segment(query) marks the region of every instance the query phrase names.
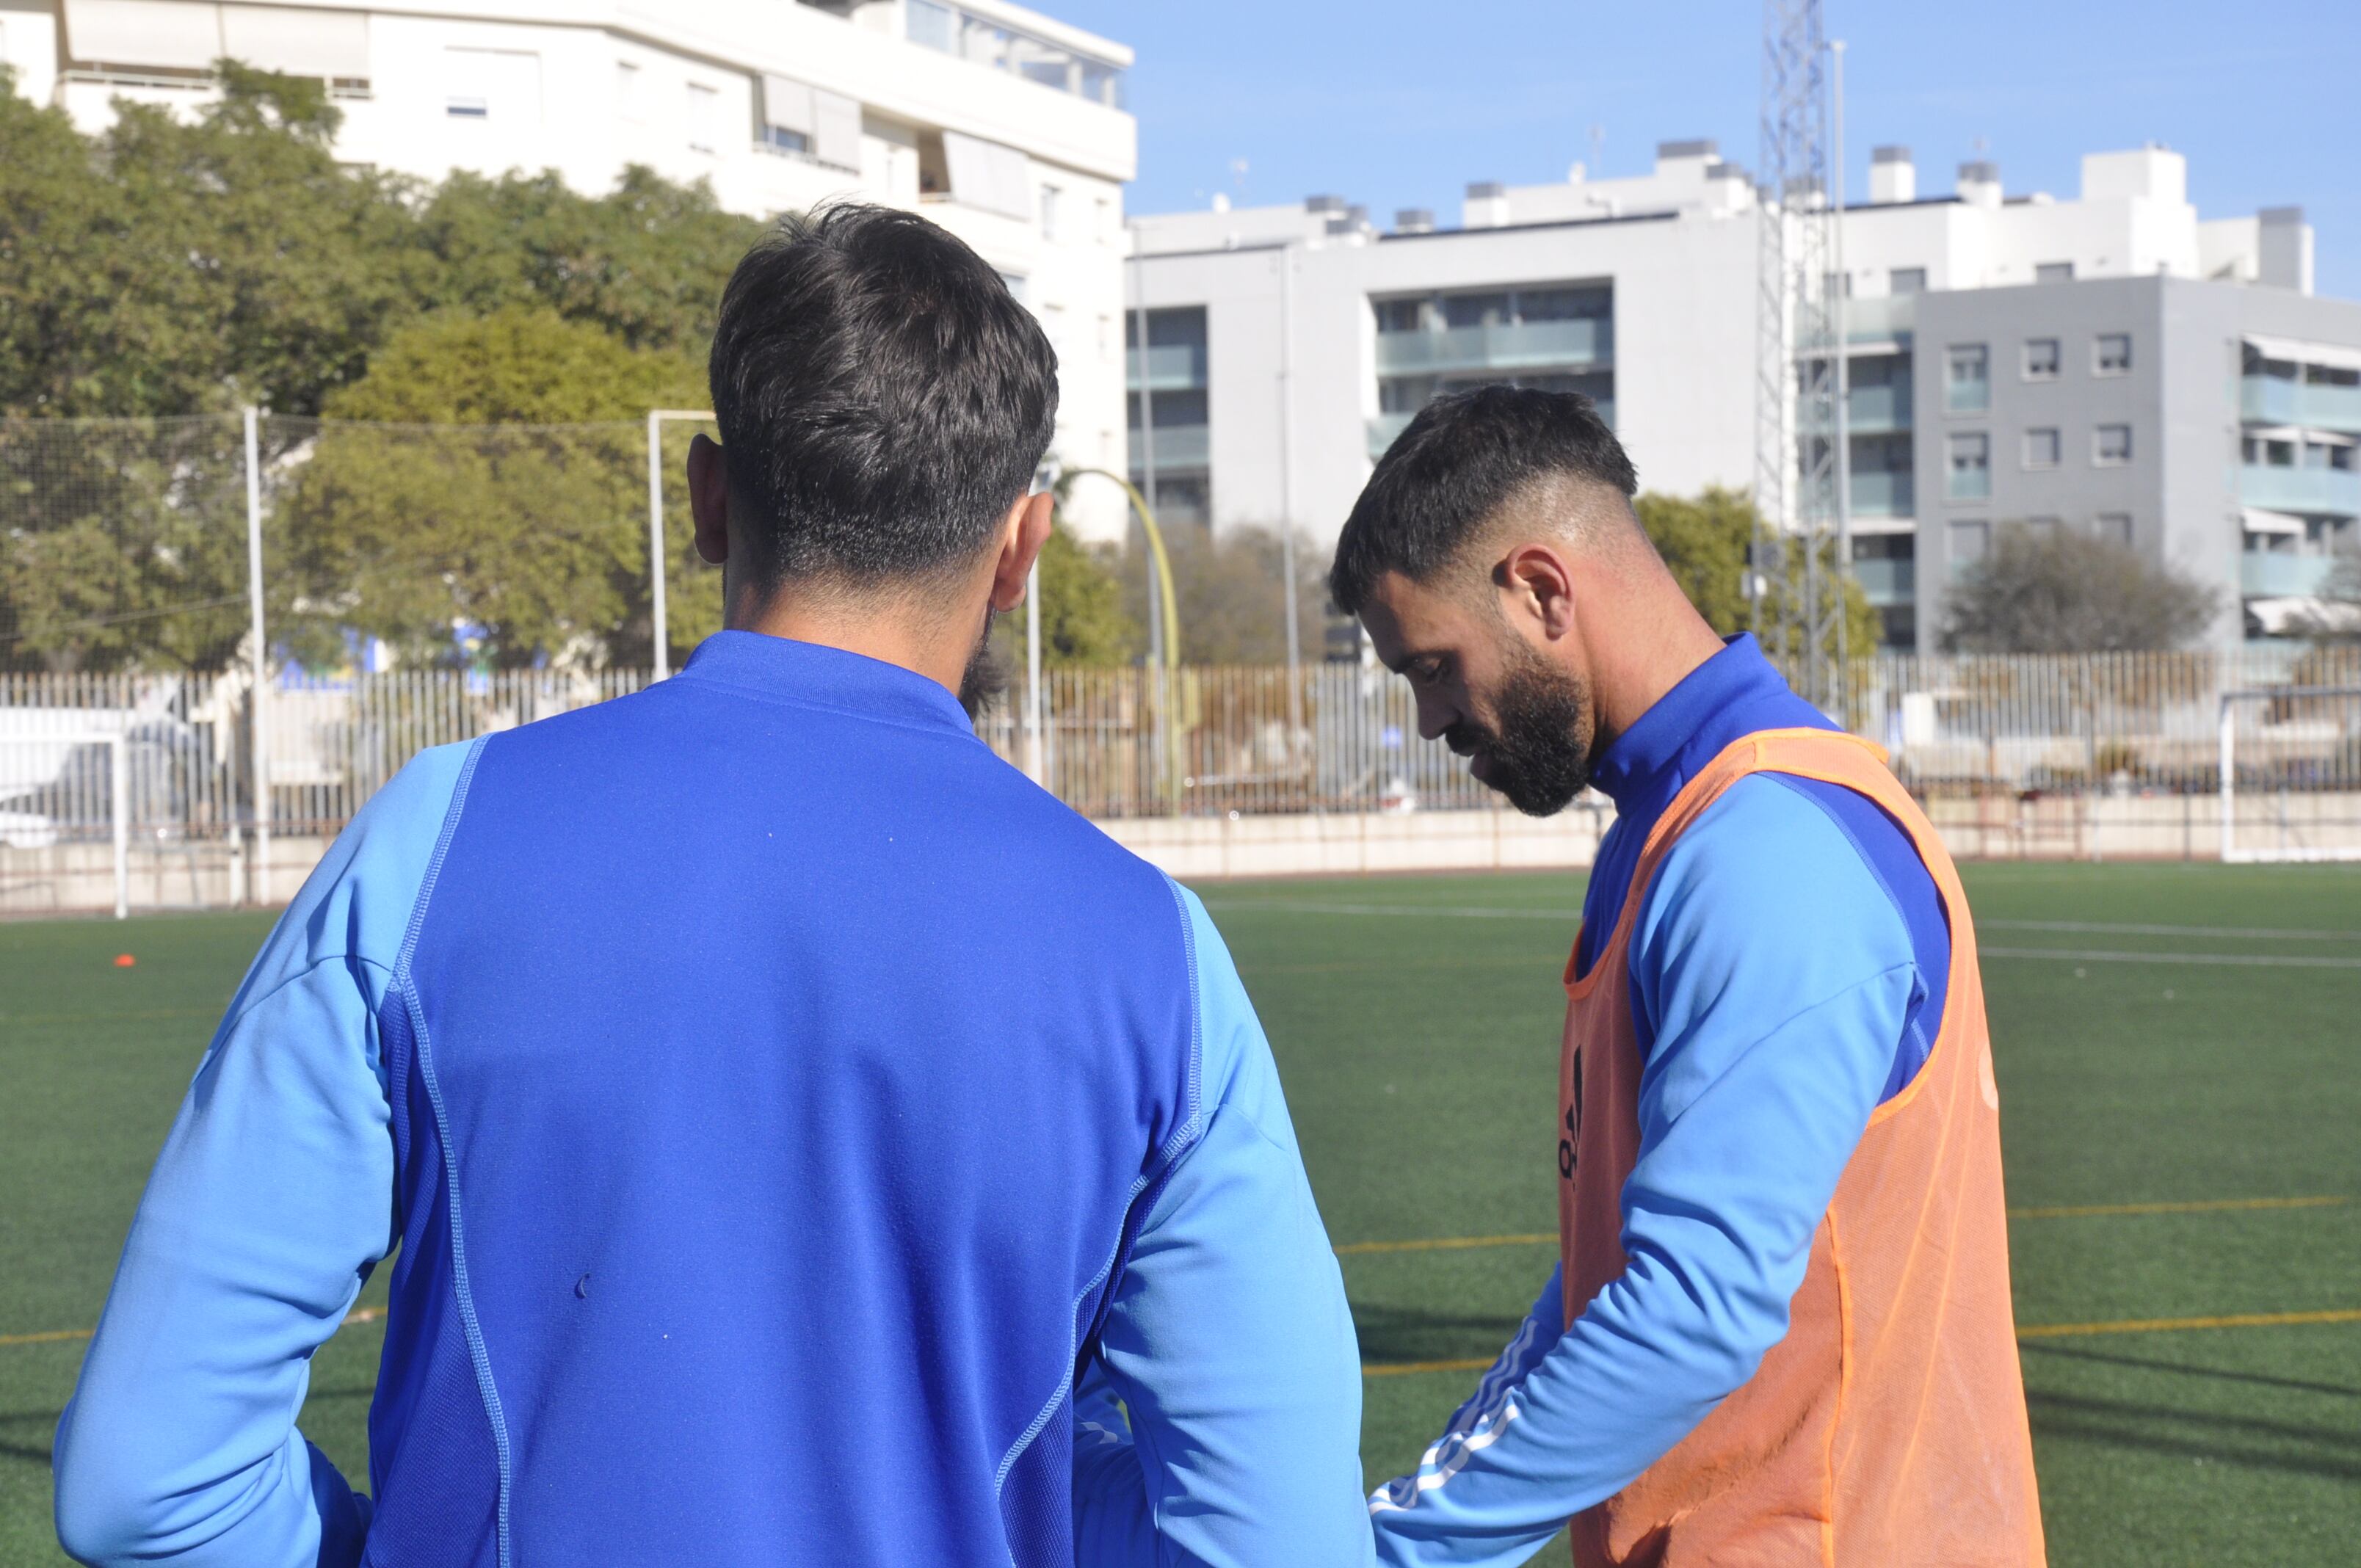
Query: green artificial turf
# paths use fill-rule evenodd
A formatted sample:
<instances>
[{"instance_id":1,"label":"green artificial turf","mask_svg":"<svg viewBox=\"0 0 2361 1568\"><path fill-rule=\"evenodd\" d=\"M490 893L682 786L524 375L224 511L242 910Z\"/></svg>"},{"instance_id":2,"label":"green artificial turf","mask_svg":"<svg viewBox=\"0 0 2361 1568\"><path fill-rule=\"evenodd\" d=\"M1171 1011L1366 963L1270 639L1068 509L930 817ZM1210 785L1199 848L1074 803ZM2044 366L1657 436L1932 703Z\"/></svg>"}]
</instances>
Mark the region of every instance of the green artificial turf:
<instances>
[{"instance_id":1,"label":"green artificial turf","mask_svg":"<svg viewBox=\"0 0 2361 1568\"><path fill-rule=\"evenodd\" d=\"M2334 867L1971 866L2002 1092L2019 1323L2033 1326L2355 1310L2361 1297L2361 872ZM1209 885L1203 889L1272 1036L1307 1161L1352 1294L1367 1377L1363 1450L1371 1483L1405 1469L1474 1381L1473 1371L1388 1372L1405 1364L1488 1359L1512 1331L1553 1261L1549 1245L1513 1240L1426 1250L1370 1250L1376 1244L1529 1236L1554 1230L1554 1103L1564 963L1580 877L1530 875ZM253 916L3 925L0 928L0 1568L60 1562L49 1537L47 1452L84 1342L22 1338L93 1323L139 1186L206 1037L268 922ZM2063 1565L2345 1563L2361 1536L2361 1321L2028 1337L2023 1353L2053 1561ZM351 1323L316 1359L304 1430L352 1474L366 1469L365 1418L383 1324ZM2039 1211L2324 1198L2312 1206L2095 1214Z\"/></svg>"}]
</instances>

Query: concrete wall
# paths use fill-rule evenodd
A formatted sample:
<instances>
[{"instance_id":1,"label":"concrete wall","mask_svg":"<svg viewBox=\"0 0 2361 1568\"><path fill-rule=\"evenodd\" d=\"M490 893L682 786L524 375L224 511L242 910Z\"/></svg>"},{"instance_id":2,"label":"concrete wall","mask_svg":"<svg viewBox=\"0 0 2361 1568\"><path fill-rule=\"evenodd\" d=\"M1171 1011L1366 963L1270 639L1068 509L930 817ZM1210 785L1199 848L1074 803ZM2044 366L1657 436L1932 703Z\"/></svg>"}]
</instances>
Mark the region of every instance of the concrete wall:
<instances>
[{"instance_id":1,"label":"concrete wall","mask_svg":"<svg viewBox=\"0 0 2361 1568\"><path fill-rule=\"evenodd\" d=\"M1120 819L1099 824L1117 842L1178 878L1191 880L1585 869L1591 864L1612 813L1587 805L1540 821L1504 809L1392 814ZM2214 860L2221 854L2220 817L2212 795L1944 798L1929 804L1928 816L1958 860ZM100 842L34 850L0 847L0 918L109 912L114 901L111 847ZM131 863L133 912L231 906L245 901L249 870L246 852L219 844L134 849ZM2361 858L2361 793L2242 798L2235 844L2246 851L2297 847L2337 849ZM274 839L269 885L271 903L284 905L325 852L328 839L304 838Z\"/></svg>"}]
</instances>

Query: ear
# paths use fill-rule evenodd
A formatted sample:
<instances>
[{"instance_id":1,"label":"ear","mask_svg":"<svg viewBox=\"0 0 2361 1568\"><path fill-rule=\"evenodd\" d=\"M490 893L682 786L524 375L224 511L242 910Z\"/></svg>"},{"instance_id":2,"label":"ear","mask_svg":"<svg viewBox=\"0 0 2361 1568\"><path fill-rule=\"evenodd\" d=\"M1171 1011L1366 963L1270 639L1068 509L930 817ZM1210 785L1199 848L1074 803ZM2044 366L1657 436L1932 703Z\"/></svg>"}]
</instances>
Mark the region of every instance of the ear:
<instances>
[{"instance_id":1,"label":"ear","mask_svg":"<svg viewBox=\"0 0 2361 1568\"><path fill-rule=\"evenodd\" d=\"M1519 543L1509 551L1492 574L1508 620L1534 641L1556 641L1571 634L1576 625L1576 572L1567 554L1549 543L1536 541Z\"/></svg>"},{"instance_id":2,"label":"ear","mask_svg":"<svg viewBox=\"0 0 2361 1568\"><path fill-rule=\"evenodd\" d=\"M1020 499L1006 514L1000 531L1001 544L994 563L991 596L992 609L1004 613L1015 609L1023 602L1029 575L1052 527L1054 497L1045 490Z\"/></svg>"},{"instance_id":3,"label":"ear","mask_svg":"<svg viewBox=\"0 0 2361 1568\"><path fill-rule=\"evenodd\" d=\"M720 565L729 559L729 488L723 448L702 433L692 439L687 456L686 472L697 552L707 564Z\"/></svg>"}]
</instances>

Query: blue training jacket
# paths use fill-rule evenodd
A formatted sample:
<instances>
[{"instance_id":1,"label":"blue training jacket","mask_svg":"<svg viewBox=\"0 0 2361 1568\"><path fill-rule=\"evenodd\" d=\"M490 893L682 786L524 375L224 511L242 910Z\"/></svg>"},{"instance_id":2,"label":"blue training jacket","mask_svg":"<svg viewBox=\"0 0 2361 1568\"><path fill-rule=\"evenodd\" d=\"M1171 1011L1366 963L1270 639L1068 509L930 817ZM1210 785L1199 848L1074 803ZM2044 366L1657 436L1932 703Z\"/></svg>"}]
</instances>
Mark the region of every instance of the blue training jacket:
<instances>
[{"instance_id":1,"label":"blue training jacket","mask_svg":"<svg viewBox=\"0 0 2361 1568\"><path fill-rule=\"evenodd\" d=\"M992 755L948 691L915 673L817 645L726 631L650 692L421 756L361 814L272 934L203 1062L159 1158L57 1446L60 1537L83 1561L536 1567L544 1564L1362 1563L1357 1354L1336 1265L1312 1201L1267 1045L1218 938L1195 900ZM389 1254L391 1296L364 1498L292 1430L309 1359Z\"/></svg>"}]
</instances>

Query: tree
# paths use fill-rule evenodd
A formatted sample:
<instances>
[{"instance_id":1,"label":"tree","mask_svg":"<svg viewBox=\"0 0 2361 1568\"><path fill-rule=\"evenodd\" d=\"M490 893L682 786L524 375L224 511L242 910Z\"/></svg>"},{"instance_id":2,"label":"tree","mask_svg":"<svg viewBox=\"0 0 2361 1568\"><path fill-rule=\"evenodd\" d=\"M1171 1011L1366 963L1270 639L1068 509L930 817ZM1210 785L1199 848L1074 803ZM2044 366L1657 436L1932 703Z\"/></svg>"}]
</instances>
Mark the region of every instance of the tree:
<instances>
[{"instance_id":1,"label":"tree","mask_svg":"<svg viewBox=\"0 0 2361 1568\"><path fill-rule=\"evenodd\" d=\"M1102 551L1078 542L1060 522L1047 539L1038 563L1044 666L1102 667L1122 665L1137 656L1145 641L1139 625L1124 608L1122 584ZM1002 657L1011 669L1023 670L1027 661L1027 612L1022 608L998 623Z\"/></svg>"},{"instance_id":2,"label":"tree","mask_svg":"<svg viewBox=\"0 0 2361 1568\"><path fill-rule=\"evenodd\" d=\"M414 243L402 181L338 166L328 145L339 117L318 81L275 75L220 61L221 96L185 123L164 108L117 101L115 121L95 138L80 136L60 110L33 107L10 90L0 90L0 413L78 416L182 415L256 402L291 412L315 412L329 389L357 378L374 344L412 313L432 260Z\"/></svg>"},{"instance_id":3,"label":"tree","mask_svg":"<svg viewBox=\"0 0 2361 1568\"><path fill-rule=\"evenodd\" d=\"M1218 531L1185 526L1168 530L1164 538L1171 563L1182 663L1202 664L1281 664L1286 658L1284 552L1281 532L1270 525L1232 525ZM1327 555L1299 539L1295 552L1297 614L1302 657L1314 663L1321 659L1328 601L1324 577ZM1133 618L1145 625L1148 600L1148 553L1143 541L1126 553L1123 565L1126 605Z\"/></svg>"},{"instance_id":4,"label":"tree","mask_svg":"<svg viewBox=\"0 0 2361 1568\"><path fill-rule=\"evenodd\" d=\"M308 628L307 652L331 653L346 629L387 640L407 659L444 663L461 656L503 667L555 660L598 664L646 655L648 633L645 409L687 401L701 380L697 366L679 353L631 349L597 326L566 321L552 311L509 308L483 318L430 317L398 334L377 354L367 377L328 400L330 423L293 465L283 514L289 571L273 579L300 589L280 624Z\"/></svg>"},{"instance_id":5,"label":"tree","mask_svg":"<svg viewBox=\"0 0 2361 1568\"><path fill-rule=\"evenodd\" d=\"M2012 524L2003 528L1985 561L1956 579L1947 601L1943 642L1951 651L1982 653L2058 653L2174 649L2202 636L2217 611L2216 592L2147 559L2125 545L2059 528L2038 530Z\"/></svg>"},{"instance_id":6,"label":"tree","mask_svg":"<svg viewBox=\"0 0 2361 1568\"><path fill-rule=\"evenodd\" d=\"M1758 515L1752 499L1742 492L1716 485L1689 499L1646 492L1636 499L1634 508L1642 527L1691 603L1716 631L1726 637L1745 630L1759 630L1746 590L1750 552ZM1844 579L1846 646L1849 656L1863 656L1875 651L1883 635L1879 617L1857 582ZM1802 551L1790 551L1790 591L1801 592ZM1833 554L1822 560L1823 571L1834 570Z\"/></svg>"},{"instance_id":7,"label":"tree","mask_svg":"<svg viewBox=\"0 0 2361 1568\"><path fill-rule=\"evenodd\" d=\"M672 185L643 166L627 167L613 192L592 198L569 189L555 171L487 177L456 171L438 187L420 214L420 240L439 266L426 304L477 314L518 306L544 306L572 321L597 324L633 347L680 350L702 356L715 329L722 291L734 266L764 230L760 221L722 211L706 183Z\"/></svg>"}]
</instances>

